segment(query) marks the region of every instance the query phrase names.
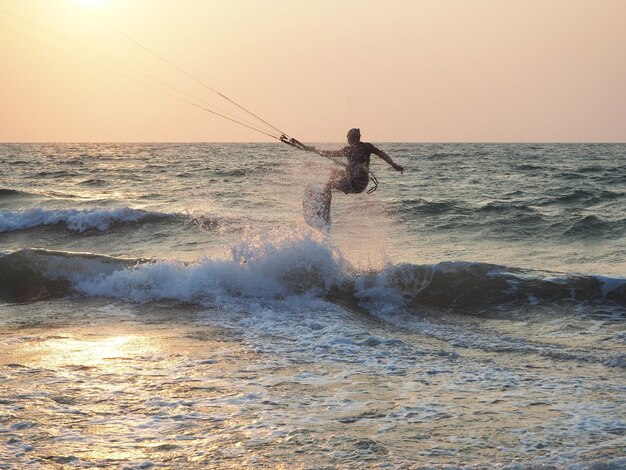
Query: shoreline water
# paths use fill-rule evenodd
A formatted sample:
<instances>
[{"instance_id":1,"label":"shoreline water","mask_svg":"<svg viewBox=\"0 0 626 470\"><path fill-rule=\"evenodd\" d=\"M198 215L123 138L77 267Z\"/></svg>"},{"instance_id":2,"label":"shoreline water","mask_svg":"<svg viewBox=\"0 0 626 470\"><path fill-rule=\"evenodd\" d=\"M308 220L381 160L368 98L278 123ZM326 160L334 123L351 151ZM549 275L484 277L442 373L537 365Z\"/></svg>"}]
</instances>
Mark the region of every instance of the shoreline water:
<instances>
[{"instance_id":1,"label":"shoreline water","mask_svg":"<svg viewBox=\"0 0 626 470\"><path fill-rule=\"evenodd\" d=\"M61 299L39 306L11 306L21 319L0 334L4 444L2 450L3 467L90 466L222 468L296 466L304 468L346 468L352 466L390 466L400 468L495 468L532 468L542 464L565 468L596 462L618 469L624 462L619 416L624 390L607 376L624 370L541 353L481 349L451 344L448 338L437 338L436 323L413 332L374 322L356 312L347 319L344 311L328 307L270 318L248 312L209 312L176 305L111 303L103 300ZM272 322L286 322L301 330L301 340L246 331L250 322L266 322L270 332ZM466 321L463 331L485 332L499 322Z\"/></svg>"}]
</instances>

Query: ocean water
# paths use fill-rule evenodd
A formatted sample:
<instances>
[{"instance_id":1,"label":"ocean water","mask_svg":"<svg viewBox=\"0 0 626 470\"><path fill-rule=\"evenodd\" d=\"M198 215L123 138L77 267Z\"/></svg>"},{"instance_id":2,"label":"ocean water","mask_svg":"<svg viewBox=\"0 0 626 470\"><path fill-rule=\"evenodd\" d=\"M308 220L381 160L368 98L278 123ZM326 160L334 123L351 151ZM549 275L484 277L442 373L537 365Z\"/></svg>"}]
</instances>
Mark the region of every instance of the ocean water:
<instances>
[{"instance_id":1,"label":"ocean water","mask_svg":"<svg viewBox=\"0 0 626 470\"><path fill-rule=\"evenodd\" d=\"M372 169L381 184L372 195L333 195L331 232L318 232L303 224L302 197L305 186L323 184L333 163L279 144L1 144L0 154L0 468L114 467L119 468L626 468L626 144L381 144L379 145L407 170L402 176L373 155Z\"/></svg>"}]
</instances>

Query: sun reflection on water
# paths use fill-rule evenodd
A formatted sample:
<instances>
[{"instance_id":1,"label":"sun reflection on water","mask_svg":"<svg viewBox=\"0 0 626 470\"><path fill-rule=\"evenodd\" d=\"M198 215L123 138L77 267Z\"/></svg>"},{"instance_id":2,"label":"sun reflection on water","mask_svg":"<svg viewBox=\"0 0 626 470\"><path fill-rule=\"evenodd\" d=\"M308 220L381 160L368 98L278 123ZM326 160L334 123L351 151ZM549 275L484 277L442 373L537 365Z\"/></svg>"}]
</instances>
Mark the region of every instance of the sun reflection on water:
<instances>
[{"instance_id":1,"label":"sun reflection on water","mask_svg":"<svg viewBox=\"0 0 626 470\"><path fill-rule=\"evenodd\" d=\"M56 337L43 341L24 344L24 352L28 354L41 366L51 368L66 366L100 367L104 366L118 368L123 368L117 361L134 359L154 353L160 349L157 341L152 338L139 335L117 335L113 336L91 338L87 337L78 338L71 336Z\"/></svg>"}]
</instances>

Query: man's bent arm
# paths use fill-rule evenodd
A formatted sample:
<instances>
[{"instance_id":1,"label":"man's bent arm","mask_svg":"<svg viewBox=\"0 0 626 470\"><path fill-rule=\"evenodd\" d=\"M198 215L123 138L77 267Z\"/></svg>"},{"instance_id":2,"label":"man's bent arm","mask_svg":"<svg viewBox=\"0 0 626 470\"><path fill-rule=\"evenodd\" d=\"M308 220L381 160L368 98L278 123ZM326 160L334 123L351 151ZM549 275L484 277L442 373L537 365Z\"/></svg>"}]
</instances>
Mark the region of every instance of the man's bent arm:
<instances>
[{"instance_id":1,"label":"man's bent arm","mask_svg":"<svg viewBox=\"0 0 626 470\"><path fill-rule=\"evenodd\" d=\"M398 165L392 160L390 156L383 151L373 146L374 153L386 162L396 170L401 172L401 174L404 170L403 166Z\"/></svg>"}]
</instances>

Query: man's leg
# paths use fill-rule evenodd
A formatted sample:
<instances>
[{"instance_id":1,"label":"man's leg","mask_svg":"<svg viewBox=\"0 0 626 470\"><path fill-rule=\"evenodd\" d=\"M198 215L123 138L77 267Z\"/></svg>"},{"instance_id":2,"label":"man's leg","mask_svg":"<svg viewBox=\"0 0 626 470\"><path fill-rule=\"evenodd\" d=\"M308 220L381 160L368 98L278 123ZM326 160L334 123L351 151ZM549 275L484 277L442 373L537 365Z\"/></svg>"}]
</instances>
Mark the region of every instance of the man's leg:
<instances>
[{"instance_id":1,"label":"man's leg","mask_svg":"<svg viewBox=\"0 0 626 470\"><path fill-rule=\"evenodd\" d=\"M332 197L332 190L335 189L345 192L346 171L334 168L331 171L329 178L325 186L322 194L323 200L323 208L322 216L327 225L330 223L330 212Z\"/></svg>"}]
</instances>

